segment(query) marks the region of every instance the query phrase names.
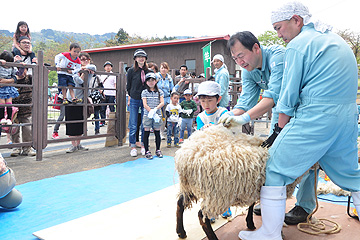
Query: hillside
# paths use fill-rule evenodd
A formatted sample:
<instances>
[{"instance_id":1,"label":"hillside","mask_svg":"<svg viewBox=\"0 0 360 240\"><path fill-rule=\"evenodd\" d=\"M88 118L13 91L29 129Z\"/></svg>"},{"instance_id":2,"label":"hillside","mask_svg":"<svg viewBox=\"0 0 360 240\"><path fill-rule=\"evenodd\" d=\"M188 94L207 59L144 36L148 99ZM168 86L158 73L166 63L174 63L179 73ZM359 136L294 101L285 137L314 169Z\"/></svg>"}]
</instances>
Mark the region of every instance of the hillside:
<instances>
[{"instance_id":1,"label":"hillside","mask_svg":"<svg viewBox=\"0 0 360 240\"><path fill-rule=\"evenodd\" d=\"M93 43L102 43L105 41L110 39L116 35L116 33L106 33L102 35L93 35L86 33L80 33L66 32L58 31L50 29L44 29L39 32L31 32L32 40L33 44L35 44L39 42L46 42L51 40L57 42L62 42L67 39L72 38L76 41L79 42L83 42L90 41ZM14 32L11 32L7 30L0 30L0 33L2 33L7 36L13 36Z\"/></svg>"}]
</instances>

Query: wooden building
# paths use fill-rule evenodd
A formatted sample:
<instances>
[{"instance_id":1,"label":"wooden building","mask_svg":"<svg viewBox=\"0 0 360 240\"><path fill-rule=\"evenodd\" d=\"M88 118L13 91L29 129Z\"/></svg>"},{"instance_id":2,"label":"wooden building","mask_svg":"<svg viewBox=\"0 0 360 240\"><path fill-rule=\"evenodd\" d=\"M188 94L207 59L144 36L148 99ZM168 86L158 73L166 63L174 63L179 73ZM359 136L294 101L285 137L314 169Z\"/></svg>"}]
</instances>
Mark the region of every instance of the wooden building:
<instances>
[{"instance_id":1,"label":"wooden building","mask_svg":"<svg viewBox=\"0 0 360 240\"><path fill-rule=\"evenodd\" d=\"M118 73L119 69L118 62L124 62L126 67L132 66L134 62L133 57L134 51L139 48L144 49L148 55L148 62L153 61L159 66L161 62L167 61L171 69L178 69L182 64L186 64L188 66L189 72L194 72L198 75L204 72L202 48L207 44L211 42L211 59L216 54L222 54L231 76L235 76L236 66L238 67L232 59L227 48L227 42L230 37L229 35L222 35L222 36L181 39L166 41L117 46L113 47L108 47L83 50L89 53L94 63L98 68L99 72L103 70L102 66L107 61L111 61L114 65L113 71ZM213 73L213 65L212 67L212 75Z\"/></svg>"}]
</instances>

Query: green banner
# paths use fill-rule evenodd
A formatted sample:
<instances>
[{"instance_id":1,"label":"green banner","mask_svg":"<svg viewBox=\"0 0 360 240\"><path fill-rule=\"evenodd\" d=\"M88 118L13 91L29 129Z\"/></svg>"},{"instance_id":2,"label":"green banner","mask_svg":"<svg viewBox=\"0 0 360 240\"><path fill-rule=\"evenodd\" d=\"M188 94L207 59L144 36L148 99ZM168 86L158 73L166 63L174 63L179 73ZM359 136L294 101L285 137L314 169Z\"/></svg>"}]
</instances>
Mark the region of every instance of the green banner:
<instances>
[{"instance_id":1,"label":"green banner","mask_svg":"<svg viewBox=\"0 0 360 240\"><path fill-rule=\"evenodd\" d=\"M210 43L204 47L203 48L203 60L204 70L205 78L207 78L210 76L206 76L206 70L209 66L211 69L211 43Z\"/></svg>"}]
</instances>

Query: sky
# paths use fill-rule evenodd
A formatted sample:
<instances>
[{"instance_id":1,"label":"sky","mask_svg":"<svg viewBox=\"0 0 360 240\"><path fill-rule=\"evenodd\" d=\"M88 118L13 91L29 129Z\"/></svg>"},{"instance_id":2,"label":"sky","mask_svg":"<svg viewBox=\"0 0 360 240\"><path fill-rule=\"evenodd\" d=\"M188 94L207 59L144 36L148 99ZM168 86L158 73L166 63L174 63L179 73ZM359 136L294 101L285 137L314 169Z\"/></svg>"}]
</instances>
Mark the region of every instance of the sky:
<instances>
[{"instance_id":1,"label":"sky","mask_svg":"<svg viewBox=\"0 0 360 240\"><path fill-rule=\"evenodd\" d=\"M270 20L271 12L289 0L207 0L155 0L151 1L147 0L123 1L107 0L103 1L95 0L80 1L76 0L49 1L41 0L18 0L14 2L6 0L1 2L1 8L9 10L1 13L0 29L15 32L18 21L26 21L31 32L38 32L44 29L50 29L68 32L96 34L102 34L112 32L117 33L121 27L131 35L137 35L142 37L187 36L197 37L225 35L247 30L252 32L257 36L268 30L273 30ZM360 5L360 0L298 0L307 6L313 16L333 26L335 31L348 29L353 32L360 33L360 21L359 17Z\"/></svg>"}]
</instances>

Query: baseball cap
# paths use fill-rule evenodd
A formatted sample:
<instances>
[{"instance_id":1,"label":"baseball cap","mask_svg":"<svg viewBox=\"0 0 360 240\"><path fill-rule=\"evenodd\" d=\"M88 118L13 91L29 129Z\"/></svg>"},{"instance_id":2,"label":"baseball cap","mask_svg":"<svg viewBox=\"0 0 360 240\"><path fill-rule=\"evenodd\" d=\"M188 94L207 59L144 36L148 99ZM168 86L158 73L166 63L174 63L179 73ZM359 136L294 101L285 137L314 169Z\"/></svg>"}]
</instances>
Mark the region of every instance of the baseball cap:
<instances>
[{"instance_id":1,"label":"baseball cap","mask_svg":"<svg viewBox=\"0 0 360 240\"><path fill-rule=\"evenodd\" d=\"M187 94L191 95L192 93L193 92L189 89L186 89L183 94L186 95Z\"/></svg>"},{"instance_id":2,"label":"baseball cap","mask_svg":"<svg viewBox=\"0 0 360 240\"><path fill-rule=\"evenodd\" d=\"M221 90L221 86L217 83L213 81L205 81L201 83L198 88L198 94L197 92L196 96L202 96L200 95L209 96L214 96L219 95L220 97Z\"/></svg>"},{"instance_id":3,"label":"baseball cap","mask_svg":"<svg viewBox=\"0 0 360 240\"><path fill-rule=\"evenodd\" d=\"M111 65L109 66L113 67L113 65L110 61L106 61L103 66L104 67L107 65Z\"/></svg>"},{"instance_id":4,"label":"baseball cap","mask_svg":"<svg viewBox=\"0 0 360 240\"><path fill-rule=\"evenodd\" d=\"M146 74L145 77L146 80L150 78L156 79L156 77L155 73L151 72L150 72Z\"/></svg>"}]
</instances>

